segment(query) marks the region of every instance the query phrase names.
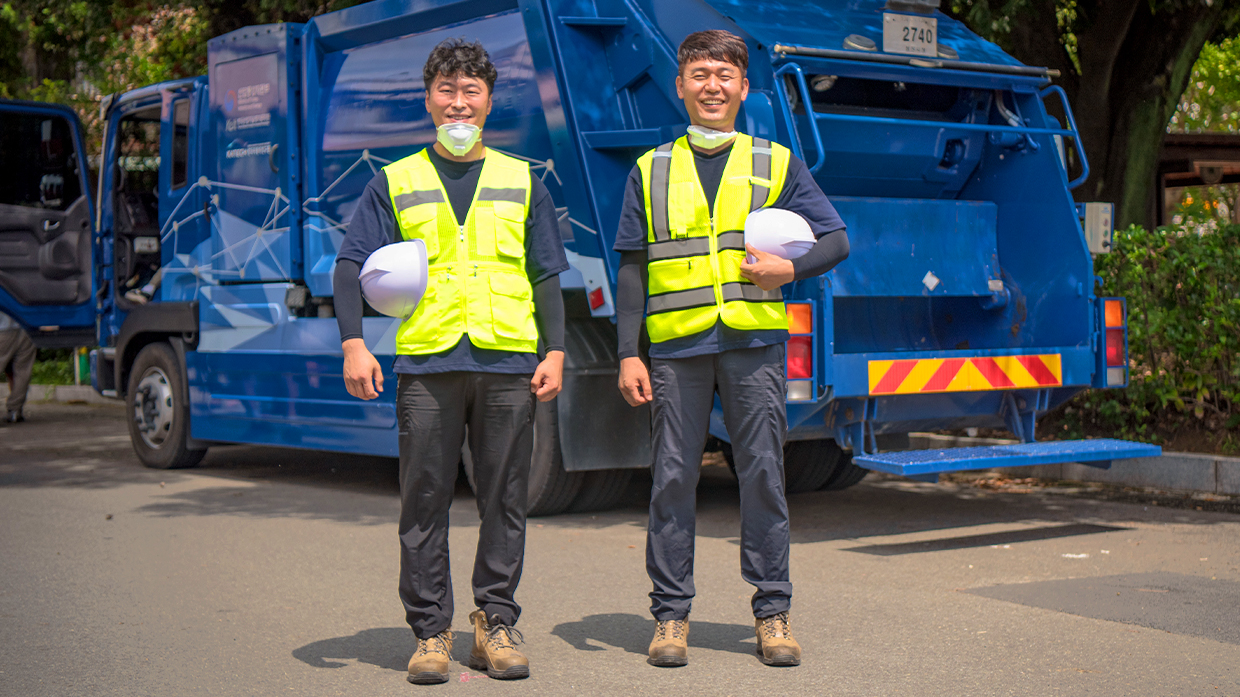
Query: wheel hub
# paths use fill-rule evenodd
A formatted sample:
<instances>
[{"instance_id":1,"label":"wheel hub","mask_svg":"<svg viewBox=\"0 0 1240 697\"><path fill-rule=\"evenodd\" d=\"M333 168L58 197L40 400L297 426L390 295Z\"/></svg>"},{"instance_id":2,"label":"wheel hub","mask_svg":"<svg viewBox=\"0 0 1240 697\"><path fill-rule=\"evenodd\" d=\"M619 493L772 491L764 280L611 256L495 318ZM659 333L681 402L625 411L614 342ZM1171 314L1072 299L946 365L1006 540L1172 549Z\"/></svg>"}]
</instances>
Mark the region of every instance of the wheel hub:
<instances>
[{"instance_id":1,"label":"wheel hub","mask_svg":"<svg viewBox=\"0 0 1240 697\"><path fill-rule=\"evenodd\" d=\"M169 378L160 368L152 367L145 372L133 395L133 418L142 439L149 448L159 448L169 437L174 417L174 400Z\"/></svg>"}]
</instances>

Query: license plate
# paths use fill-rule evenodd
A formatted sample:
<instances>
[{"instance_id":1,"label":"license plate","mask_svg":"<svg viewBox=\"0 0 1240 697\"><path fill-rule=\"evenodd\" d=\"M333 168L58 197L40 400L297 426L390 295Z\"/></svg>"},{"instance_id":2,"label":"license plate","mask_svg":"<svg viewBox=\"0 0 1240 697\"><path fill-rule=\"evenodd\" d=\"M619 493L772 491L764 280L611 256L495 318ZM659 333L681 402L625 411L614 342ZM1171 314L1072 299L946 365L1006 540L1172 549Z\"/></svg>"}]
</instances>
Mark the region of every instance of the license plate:
<instances>
[{"instance_id":1,"label":"license plate","mask_svg":"<svg viewBox=\"0 0 1240 697\"><path fill-rule=\"evenodd\" d=\"M937 57L937 18L900 14L884 13L883 22L883 52L920 56Z\"/></svg>"}]
</instances>

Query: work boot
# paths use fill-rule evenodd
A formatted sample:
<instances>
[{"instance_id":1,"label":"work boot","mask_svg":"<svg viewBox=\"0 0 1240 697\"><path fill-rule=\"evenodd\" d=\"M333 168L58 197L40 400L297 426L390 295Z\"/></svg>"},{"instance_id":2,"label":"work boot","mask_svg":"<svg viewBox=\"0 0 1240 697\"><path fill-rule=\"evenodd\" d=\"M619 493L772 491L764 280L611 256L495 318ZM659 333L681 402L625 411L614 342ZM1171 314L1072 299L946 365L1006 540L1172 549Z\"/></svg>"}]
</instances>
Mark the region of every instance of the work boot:
<instances>
[{"instance_id":1,"label":"work boot","mask_svg":"<svg viewBox=\"0 0 1240 697\"><path fill-rule=\"evenodd\" d=\"M408 682L415 684L437 684L447 682L449 678L449 665L454 636L450 630L445 630L427 639L419 639L417 648L408 665Z\"/></svg>"},{"instance_id":2,"label":"work boot","mask_svg":"<svg viewBox=\"0 0 1240 697\"><path fill-rule=\"evenodd\" d=\"M755 631L757 638L757 654L762 663L773 666L795 666L800 664L801 656L801 648L795 639L791 636L788 613L784 612L773 616L764 618L755 618Z\"/></svg>"},{"instance_id":3,"label":"work boot","mask_svg":"<svg viewBox=\"0 0 1240 697\"><path fill-rule=\"evenodd\" d=\"M481 609L470 614L469 618L474 627L474 640L468 666L476 670L485 671L488 677L496 679L521 679L529 676L528 659L515 648L516 644L523 643L523 638L520 632L513 627L500 624L496 615L492 619L492 623L488 623L485 614Z\"/></svg>"},{"instance_id":4,"label":"work boot","mask_svg":"<svg viewBox=\"0 0 1240 697\"><path fill-rule=\"evenodd\" d=\"M9 423L20 423L26 421L21 410L15 410L13 411L8 411L4 420Z\"/></svg>"},{"instance_id":5,"label":"work boot","mask_svg":"<svg viewBox=\"0 0 1240 697\"><path fill-rule=\"evenodd\" d=\"M648 650L649 655L647 662L652 665L663 667L678 667L686 665L688 661L687 652L687 637L689 630L689 623L687 619L657 621L654 636Z\"/></svg>"}]
</instances>

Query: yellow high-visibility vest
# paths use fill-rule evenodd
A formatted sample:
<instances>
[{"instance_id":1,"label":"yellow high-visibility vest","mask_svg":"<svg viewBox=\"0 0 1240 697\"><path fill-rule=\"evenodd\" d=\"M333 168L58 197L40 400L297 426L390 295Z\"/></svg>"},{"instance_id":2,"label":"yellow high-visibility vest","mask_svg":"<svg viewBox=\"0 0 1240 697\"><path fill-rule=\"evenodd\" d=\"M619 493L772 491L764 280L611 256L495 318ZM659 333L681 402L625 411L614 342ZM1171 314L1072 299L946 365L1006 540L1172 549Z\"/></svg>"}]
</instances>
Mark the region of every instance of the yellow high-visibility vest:
<instances>
[{"instance_id":1,"label":"yellow high-visibility vest","mask_svg":"<svg viewBox=\"0 0 1240 697\"><path fill-rule=\"evenodd\" d=\"M647 329L652 343L688 336L707 330L720 319L728 326L740 330L788 329L781 290L764 291L740 275L740 265L745 260L744 221L749 212L775 203L782 190L791 152L777 143L741 134L734 140L711 212L708 207L687 136L645 153L638 161L642 175L648 232L648 270Z\"/></svg>"},{"instance_id":2,"label":"yellow high-visibility vest","mask_svg":"<svg viewBox=\"0 0 1240 697\"><path fill-rule=\"evenodd\" d=\"M476 347L526 353L536 353L538 336L533 312L532 289L525 270L525 224L531 207L529 164L488 149L475 193L464 225L459 225L438 174L425 150L384 167L393 208L403 240L422 239L427 247L429 270L427 289L414 314L400 325L396 341L397 354L420 355L438 353L454 347L465 333Z\"/></svg>"}]
</instances>

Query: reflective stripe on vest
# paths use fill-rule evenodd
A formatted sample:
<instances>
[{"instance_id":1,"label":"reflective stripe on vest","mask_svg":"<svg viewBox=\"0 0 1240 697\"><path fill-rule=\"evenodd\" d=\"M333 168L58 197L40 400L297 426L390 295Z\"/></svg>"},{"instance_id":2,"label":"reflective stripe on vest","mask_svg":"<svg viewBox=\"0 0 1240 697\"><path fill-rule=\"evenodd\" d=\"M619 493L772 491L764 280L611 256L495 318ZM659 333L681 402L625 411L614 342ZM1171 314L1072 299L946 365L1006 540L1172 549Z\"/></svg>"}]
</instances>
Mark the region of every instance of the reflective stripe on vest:
<instances>
[{"instance_id":1,"label":"reflective stripe on vest","mask_svg":"<svg viewBox=\"0 0 1240 697\"><path fill-rule=\"evenodd\" d=\"M653 343L688 336L709 329L719 318L729 327L744 330L787 329L787 320L780 290L764 291L740 276L740 265L746 256L743 231L746 214L777 201L783 185L791 152L772 141L739 135L733 144L716 197L713 214L708 208L686 137L651 150L637 161L642 172L648 228L648 274L647 329Z\"/></svg>"},{"instance_id":2,"label":"reflective stripe on vest","mask_svg":"<svg viewBox=\"0 0 1240 697\"><path fill-rule=\"evenodd\" d=\"M525 222L529 216L530 181L529 164L488 149L464 226L458 223L439 176L425 150L384 167L391 200L403 240L421 239L426 243L429 263L427 290L413 315L399 326L396 342L397 354L420 355L439 353L452 348L467 334L471 343L481 348L526 353L536 352L538 336L533 313L532 290L525 271Z\"/></svg>"}]
</instances>

